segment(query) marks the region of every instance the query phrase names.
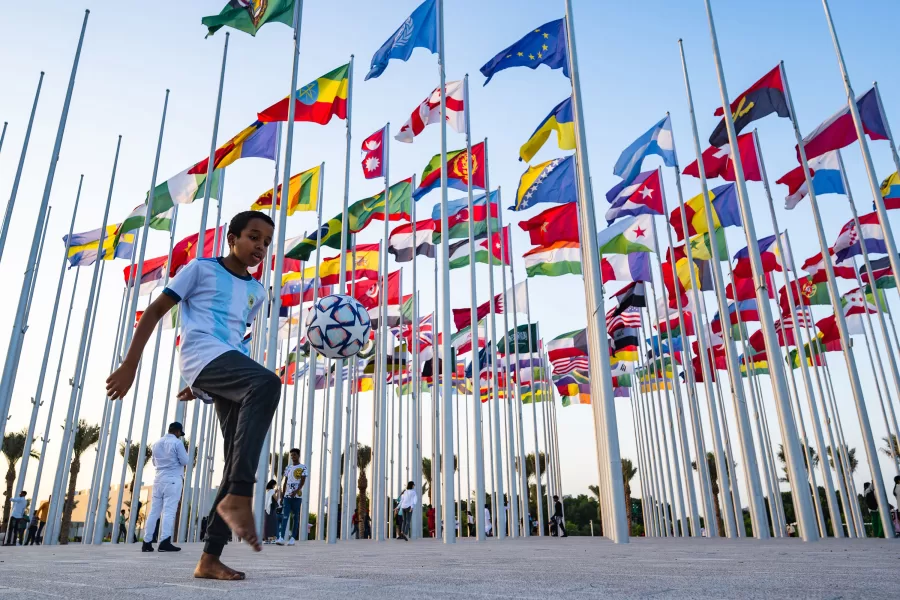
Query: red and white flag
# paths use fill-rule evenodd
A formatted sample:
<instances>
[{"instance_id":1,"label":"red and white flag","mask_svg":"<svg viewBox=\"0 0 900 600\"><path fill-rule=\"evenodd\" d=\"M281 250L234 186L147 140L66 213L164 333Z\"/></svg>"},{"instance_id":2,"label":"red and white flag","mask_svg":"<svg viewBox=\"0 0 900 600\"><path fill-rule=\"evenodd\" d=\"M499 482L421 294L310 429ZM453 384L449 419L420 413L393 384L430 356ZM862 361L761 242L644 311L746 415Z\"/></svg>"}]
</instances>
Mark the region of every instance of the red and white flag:
<instances>
[{"instance_id":1,"label":"red and white flag","mask_svg":"<svg viewBox=\"0 0 900 600\"><path fill-rule=\"evenodd\" d=\"M362 151L362 167L364 175L367 179L383 177L384 169L384 127L371 135L363 141L361 149Z\"/></svg>"},{"instance_id":2,"label":"red and white flag","mask_svg":"<svg viewBox=\"0 0 900 600\"><path fill-rule=\"evenodd\" d=\"M415 136L422 132L427 125L440 122L440 88L435 88L431 95L422 102L412 113L410 118L400 129L395 138L398 142L412 143ZM462 80L446 83L445 87L446 93L446 117L447 123L454 131L461 133L465 131L464 85Z\"/></svg>"},{"instance_id":3,"label":"red and white flag","mask_svg":"<svg viewBox=\"0 0 900 600\"><path fill-rule=\"evenodd\" d=\"M727 144L721 147L710 146L702 154L705 174L707 178L721 177L727 181L735 181L735 173L730 145ZM748 133L738 136L738 147L746 181L761 181L762 179L753 133ZM699 178L699 162L695 160L684 169L683 174Z\"/></svg>"}]
</instances>

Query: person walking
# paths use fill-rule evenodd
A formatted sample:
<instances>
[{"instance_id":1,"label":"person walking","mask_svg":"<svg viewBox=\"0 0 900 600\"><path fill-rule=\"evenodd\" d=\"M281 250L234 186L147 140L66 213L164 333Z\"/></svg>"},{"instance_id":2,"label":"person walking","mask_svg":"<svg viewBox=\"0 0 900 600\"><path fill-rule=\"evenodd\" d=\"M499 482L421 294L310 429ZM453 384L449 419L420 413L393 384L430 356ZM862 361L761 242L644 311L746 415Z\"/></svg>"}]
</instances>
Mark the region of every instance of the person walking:
<instances>
[{"instance_id":1,"label":"person walking","mask_svg":"<svg viewBox=\"0 0 900 600\"><path fill-rule=\"evenodd\" d=\"M265 506L265 511L266 515L264 523L264 544L271 544L275 539L277 535L280 520L279 507L279 497L277 487L277 481L273 479L266 485Z\"/></svg>"},{"instance_id":2,"label":"person walking","mask_svg":"<svg viewBox=\"0 0 900 600\"><path fill-rule=\"evenodd\" d=\"M15 546L19 540L19 533L20 521L24 520L27 503L27 492L23 490L18 496L10 499L11 510L9 520L7 526L4 546Z\"/></svg>"},{"instance_id":3,"label":"person walking","mask_svg":"<svg viewBox=\"0 0 900 600\"><path fill-rule=\"evenodd\" d=\"M39 522L36 515L32 515L29 521L27 530L27 534L23 545L34 545L36 540Z\"/></svg>"},{"instance_id":4,"label":"person walking","mask_svg":"<svg viewBox=\"0 0 900 600\"><path fill-rule=\"evenodd\" d=\"M119 516L117 520L118 525L117 544L123 538L127 539L127 522L124 509L122 509Z\"/></svg>"},{"instance_id":5,"label":"person walking","mask_svg":"<svg viewBox=\"0 0 900 600\"><path fill-rule=\"evenodd\" d=\"M248 271L264 260L274 232L274 223L268 215L258 211L244 211L231 218L226 237L230 253L223 258L199 258L188 263L144 312L122 365L107 380L107 396L114 401L124 397L133 384L142 352L159 321L178 303L182 330L180 360L181 373L188 386L177 395L180 401L199 399L214 404L223 439L224 465L222 479L210 512L204 551L194 571L194 577L223 580L244 580L245 574L223 564L220 557L232 534L248 543L254 551L262 551L252 507L256 472L267 433L280 400L281 381L277 374L250 358L249 326L266 303L268 292Z\"/></svg>"},{"instance_id":6,"label":"person walking","mask_svg":"<svg viewBox=\"0 0 900 600\"><path fill-rule=\"evenodd\" d=\"M866 482L864 485L863 497L867 507L870 512L870 516L872 524L873 534L875 538L885 537L884 526L881 519L877 500L872 482Z\"/></svg>"},{"instance_id":7,"label":"person walking","mask_svg":"<svg viewBox=\"0 0 900 600\"><path fill-rule=\"evenodd\" d=\"M554 513L552 517L554 523L557 529L557 537L569 537L566 532L563 511L563 506L558 496L554 495L553 497L554 501Z\"/></svg>"},{"instance_id":8,"label":"person walking","mask_svg":"<svg viewBox=\"0 0 900 600\"><path fill-rule=\"evenodd\" d=\"M293 546L299 537L300 516L302 501L302 493L307 477L308 471L306 466L300 463L300 450L293 447L290 451L290 463L285 468L283 474L284 479L282 485L282 513L278 531L277 545L285 545L284 537L290 519L293 518L293 523L287 546Z\"/></svg>"},{"instance_id":9,"label":"person walking","mask_svg":"<svg viewBox=\"0 0 900 600\"><path fill-rule=\"evenodd\" d=\"M426 512L427 523L429 532L429 537L434 537L435 533L436 521L436 517L435 510L433 505L429 505Z\"/></svg>"},{"instance_id":10,"label":"person walking","mask_svg":"<svg viewBox=\"0 0 900 600\"><path fill-rule=\"evenodd\" d=\"M43 541L43 531L47 520L51 495L48 499L42 502L36 512L35 517L38 522L38 529L35 538L31 543L41 545Z\"/></svg>"},{"instance_id":11,"label":"person walking","mask_svg":"<svg viewBox=\"0 0 900 600\"><path fill-rule=\"evenodd\" d=\"M407 540L411 532L412 513L418 499L417 493L415 489L415 482L409 481L406 488L403 492L400 498L399 509L399 515L402 520L401 534L403 538Z\"/></svg>"},{"instance_id":12,"label":"person walking","mask_svg":"<svg viewBox=\"0 0 900 600\"><path fill-rule=\"evenodd\" d=\"M184 469L188 462L188 455L183 442L180 438L184 436L183 425L177 421L169 425L168 434L152 445L152 459L156 472L152 492L150 511L148 516L143 539L142 552L153 552L154 532L161 518L158 552L176 552L181 550L172 544L176 514L181 497ZM119 518L124 519L124 510Z\"/></svg>"},{"instance_id":13,"label":"person walking","mask_svg":"<svg viewBox=\"0 0 900 600\"><path fill-rule=\"evenodd\" d=\"M484 504L484 521L485 533L488 538L493 536L492 530L493 531L491 512L488 504Z\"/></svg>"}]
</instances>

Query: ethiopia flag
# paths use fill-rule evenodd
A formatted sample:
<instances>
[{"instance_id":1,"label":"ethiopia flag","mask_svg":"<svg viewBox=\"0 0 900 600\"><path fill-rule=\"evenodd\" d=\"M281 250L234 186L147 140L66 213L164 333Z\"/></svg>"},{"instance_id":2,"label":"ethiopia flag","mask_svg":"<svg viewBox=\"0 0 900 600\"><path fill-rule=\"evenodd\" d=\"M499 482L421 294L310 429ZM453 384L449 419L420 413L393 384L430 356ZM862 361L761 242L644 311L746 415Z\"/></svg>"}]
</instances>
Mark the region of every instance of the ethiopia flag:
<instances>
[{"instance_id":1,"label":"ethiopia flag","mask_svg":"<svg viewBox=\"0 0 900 600\"><path fill-rule=\"evenodd\" d=\"M289 192L288 211L288 217L299 211L316 211L319 193L321 165L290 177L288 188ZM274 189L270 189L259 197L251 206L252 210L270 209L272 205ZM277 209L281 207L282 185L278 185Z\"/></svg>"},{"instance_id":2,"label":"ethiopia flag","mask_svg":"<svg viewBox=\"0 0 900 600\"><path fill-rule=\"evenodd\" d=\"M343 120L347 118L347 100L349 88L349 63L333 70L297 90L294 95L295 107L294 122L313 122L323 125L328 123L334 115ZM257 114L260 122L272 122L287 121L291 97L287 97Z\"/></svg>"},{"instance_id":3,"label":"ethiopia flag","mask_svg":"<svg viewBox=\"0 0 900 600\"><path fill-rule=\"evenodd\" d=\"M785 118L790 117L790 112L786 98L780 65L766 74L758 81L732 101L730 108L736 134L741 132L747 125L774 112ZM724 117L709 138L709 142L712 146L721 147L729 143L726 124ZM715 116L724 116L724 111L721 107L715 110Z\"/></svg>"},{"instance_id":4,"label":"ethiopia flag","mask_svg":"<svg viewBox=\"0 0 900 600\"><path fill-rule=\"evenodd\" d=\"M448 187L462 191L467 191L469 179L467 151L464 149L447 152ZM417 201L430 191L441 186L441 155L437 154L429 161L424 170L418 187L413 194L413 198ZM472 184L475 189L484 189L485 182L483 165L485 160L484 149L484 141L473 146L471 152Z\"/></svg>"},{"instance_id":5,"label":"ethiopia flag","mask_svg":"<svg viewBox=\"0 0 900 600\"><path fill-rule=\"evenodd\" d=\"M212 35L225 25L255 36L258 30L268 22L277 22L292 26L294 19L294 10L295 0L230 0L218 15L204 17L201 21L208 29L208 35Z\"/></svg>"}]
</instances>

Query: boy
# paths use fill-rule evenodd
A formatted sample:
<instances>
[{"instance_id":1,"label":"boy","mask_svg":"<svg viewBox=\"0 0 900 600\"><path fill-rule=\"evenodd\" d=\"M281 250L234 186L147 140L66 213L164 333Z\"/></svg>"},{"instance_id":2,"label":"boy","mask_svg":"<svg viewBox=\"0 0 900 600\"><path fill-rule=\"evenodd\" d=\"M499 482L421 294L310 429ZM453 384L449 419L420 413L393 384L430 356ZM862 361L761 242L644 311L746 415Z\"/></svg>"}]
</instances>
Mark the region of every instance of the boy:
<instances>
[{"instance_id":1,"label":"boy","mask_svg":"<svg viewBox=\"0 0 900 600\"><path fill-rule=\"evenodd\" d=\"M225 461L222 480L208 519L207 537L203 553L195 569L194 577L227 580L243 580L246 574L225 566L219 559L232 531L258 552L262 549L256 531L252 507L252 497L256 471L263 443L280 398L280 378L249 358L249 341L244 339L247 329L265 302L266 292L262 285L251 277L248 270L264 260L274 232L274 222L258 210L238 213L231 221L226 235L230 253L225 258L202 258L191 262L175 277L143 314L124 362L106 381L109 400L121 399L132 386L143 349L161 318L177 303L181 303L182 345L180 355L181 374L189 385L177 395L182 402L196 398L213 403L222 432Z\"/></svg>"},{"instance_id":2,"label":"boy","mask_svg":"<svg viewBox=\"0 0 900 600\"><path fill-rule=\"evenodd\" d=\"M302 493L307 477L308 471L306 466L300 463L300 450L293 447L290 451L290 464L285 466L283 474L284 478L282 489L282 513L278 528L276 545L284 545L284 536L290 532L288 546L294 546L295 539L299 539L299 528L302 503ZM289 520L293 518L292 530L288 530Z\"/></svg>"}]
</instances>

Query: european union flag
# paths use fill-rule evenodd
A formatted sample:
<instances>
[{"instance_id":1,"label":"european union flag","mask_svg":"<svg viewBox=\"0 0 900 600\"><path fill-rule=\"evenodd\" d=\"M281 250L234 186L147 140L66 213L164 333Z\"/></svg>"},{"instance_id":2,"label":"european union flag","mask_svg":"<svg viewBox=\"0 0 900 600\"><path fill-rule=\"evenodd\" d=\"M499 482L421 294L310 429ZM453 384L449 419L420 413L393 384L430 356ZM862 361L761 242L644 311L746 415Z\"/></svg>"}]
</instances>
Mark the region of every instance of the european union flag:
<instances>
[{"instance_id":1,"label":"european union flag","mask_svg":"<svg viewBox=\"0 0 900 600\"><path fill-rule=\"evenodd\" d=\"M425 0L403 23L373 56L369 73L365 76L365 80L380 76L386 68L391 58L407 61L415 47L423 47L434 53L438 52L437 41L437 23L436 0Z\"/></svg>"},{"instance_id":2,"label":"european union flag","mask_svg":"<svg viewBox=\"0 0 900 600\"><path fill-rule=\"evenodd\" d=\"M537 28L509 47L498 54L481 68L480 72L486 77L485 86L496 72L509 68L525 66L535 70L538 65L544 64L553 69L563 68L563 74L569 77L567 50L566 22L564 18L547 23Z\"/></svg>"}]
</instances>

